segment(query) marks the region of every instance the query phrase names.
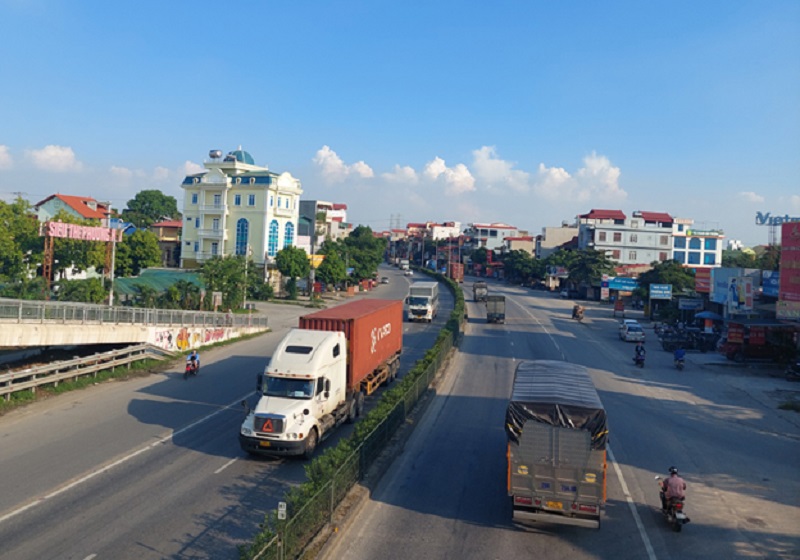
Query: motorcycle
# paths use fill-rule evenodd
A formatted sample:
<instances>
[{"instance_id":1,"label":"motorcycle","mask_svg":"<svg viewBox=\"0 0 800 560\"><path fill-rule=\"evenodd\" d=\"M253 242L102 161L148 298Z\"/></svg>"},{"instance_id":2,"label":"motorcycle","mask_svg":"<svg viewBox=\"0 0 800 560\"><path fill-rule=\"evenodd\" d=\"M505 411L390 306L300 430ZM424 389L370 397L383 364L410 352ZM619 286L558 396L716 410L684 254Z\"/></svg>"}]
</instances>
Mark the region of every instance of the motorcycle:
<instances>
[{"instance_id":1,"label":"motorcycle","mask_svg":"<svg viewBox=\"0 0 800 560\"><path fill-rule=\"evenodd\" d=\"M184 380L186 380L191 376L197 376L199 367L197 363L193 361L186 362L185 370L183 376Z\"/></svg>"},{"instance_id":2,"label":"motorcycle","mask_svg":"<svg viewBox=\"0 0 800 560\"><path fill-rule=\"evenodd\" d=\"M661 510L665 519L672 527L675 532L680 532L683 525L690 522L689 518L686 514L684 508L684 499L670 498L666 504L666 508ZM662 500L662 505L664 502L662 479L659 475L655 477L659 487L659 495Z\"/></svg>"},{"instance_id":3,"label":"motorcycle","mask_svg":"<svg viewBox=\"0 0 800 560\"><path fill-rule=\"evenodd\" d=\"M684 370L685 364L685 360L682 358L678 358L680 359L675 359L675 367L680 371Z\"/></svg>"},{"instance_id":4,"label":"motorcycle","mask_svg":"<svg viewBox=\"0 0 800 560\"><path fill-rule=\"evenodd\" d=\"M582 308L577 308L573 310L572 318L577 320L578 322L582 322L584 316L584 312Z\"/></svg>"},{"instance_id":5,"label":"motorcycle","mask_svg":"<svg viewBox=\"0 0 800 560\"><path fill-rule=\"evenodd\" d=\"M788 366L785 372L785 378L789 381L800 381L800 362Z\"/></svg>"},{"instance_id":6,"label":"motorcycle","mask_svg":"<svg viewBox=\"0 0 800 560\"><path fill-rule=\"evenodd\" d=\"M637 367L642 368L644 367L645 357L642 355L635 355L633 359L634 362Z\"/></svg>"}]
</instances>

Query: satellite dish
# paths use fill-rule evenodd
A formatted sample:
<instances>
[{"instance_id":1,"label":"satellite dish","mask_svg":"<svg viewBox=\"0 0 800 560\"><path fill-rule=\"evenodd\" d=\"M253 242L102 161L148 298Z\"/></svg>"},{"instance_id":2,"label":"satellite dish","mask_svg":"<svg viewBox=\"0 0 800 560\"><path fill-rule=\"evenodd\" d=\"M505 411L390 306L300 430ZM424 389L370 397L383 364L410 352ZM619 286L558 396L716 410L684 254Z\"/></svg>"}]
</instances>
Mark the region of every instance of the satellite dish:
<instances>
[{"instance_id":1,"label":"satellite dish","mask_svg":"<svg viewBox=\"0 0 800 560\"><path fill-rule=\"evenodd\" d=\"M222 151L217 149L218 150L210 150L209 153L209 157L213 159L218 159L222 157Z\"/></svg>"}]
</instances>

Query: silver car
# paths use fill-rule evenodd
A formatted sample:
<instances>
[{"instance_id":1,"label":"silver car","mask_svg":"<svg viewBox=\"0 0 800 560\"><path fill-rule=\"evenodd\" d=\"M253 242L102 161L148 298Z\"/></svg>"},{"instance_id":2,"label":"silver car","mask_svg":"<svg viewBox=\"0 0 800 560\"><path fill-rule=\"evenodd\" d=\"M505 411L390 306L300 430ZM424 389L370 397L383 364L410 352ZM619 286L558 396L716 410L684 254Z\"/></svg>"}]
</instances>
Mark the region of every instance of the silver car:
<instances>
[{"instance_id":1,"label":"silver car","mask_svg":"<svg viewBox=\"0 0 800 560\"><path fill-rule=\"evenodd\" d=\"M621 330L619 335L621 340L628 342L644 342L645 338L645 332L639 324L625 324Z\"/></svg>"}]
</instances>

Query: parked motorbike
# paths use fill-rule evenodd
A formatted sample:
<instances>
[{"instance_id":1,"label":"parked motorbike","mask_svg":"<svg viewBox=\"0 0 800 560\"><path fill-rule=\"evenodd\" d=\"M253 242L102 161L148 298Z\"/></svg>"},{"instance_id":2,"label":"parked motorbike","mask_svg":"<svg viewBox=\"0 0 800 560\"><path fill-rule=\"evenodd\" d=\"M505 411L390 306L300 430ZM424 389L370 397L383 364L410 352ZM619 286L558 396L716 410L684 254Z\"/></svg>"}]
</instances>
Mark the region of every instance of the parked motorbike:
<instances>
[{"instance_id":1,"label":"parked motorbike","mask_svg":"<svg viewBox=\"0 0 800 560\"><path fill-rule=\"evenodd\" d=\"M191 376L197 376L199 367L197 363L193 361L186 362L185 370L183 376L184 380L187 380Z\"/></svg>"},{"instance_id":2,"label":"parked motorbike","mask_svg":"<svg viewBox=\"0 0 800 560\"><path fill-rule=\"evenodd\" d=\"M644 356L636 355L638 356L634 356L633 360L636 366L643 369L645 360Z\"/></svg>"},{"instance_id":3,"label":"parked motorbike","mask_svg":"<svg viewBox=\"0 0 800 560\"><path fill-rule=\"evenodd\" d=\"M683 525L690 522L689 518L686 514L684 507L684 499L671 498L666 504L666 508L661 510L665 519L672 527L675 532L680 532ZM659 487L659 497L664 501L662 479L659 475L655 477Z\"/></svg>"},{"instance_id":4,"label":"parked motorbike","mask_svg":"<svg viewBox=\"0 0 800 560\"><path fill-rule=\"evenodd\" d=\"M676 368L680 371L684 370L685 364L685 359L679 358L674 361L675 365Z\"/></svg>"}]
</instances>

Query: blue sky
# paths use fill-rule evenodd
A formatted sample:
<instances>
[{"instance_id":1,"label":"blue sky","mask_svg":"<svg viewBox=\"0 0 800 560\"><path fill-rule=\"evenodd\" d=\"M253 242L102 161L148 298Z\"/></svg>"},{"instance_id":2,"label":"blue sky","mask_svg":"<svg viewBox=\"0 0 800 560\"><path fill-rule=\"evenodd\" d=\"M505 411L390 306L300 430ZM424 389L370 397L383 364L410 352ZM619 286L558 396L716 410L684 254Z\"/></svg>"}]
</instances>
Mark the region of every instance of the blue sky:
<instances>
[{"instance_id":1,"label":"blue sky","mask_svg":"<svg viewBox=\"0 0 800 560\"><path fill-rule=\"evenodd\" d=\"M34 203L56 192L110 200L120 208L141 189L157 188L182 202L181 179L199 167L210 149L234 150L241 145L261 164L279 172L289 171L303 183L304 197L348 203L350 221L382 230L399 221L506 222L534 234L595 208L660 211L696 220L696 227L717 228L750 246L768 242L768 228L754 225L756 211L800 217L800 1L621 2L395 2L338 0L334 2L58 2L47 0L0 0L0 197L9 200L16 191Z\"/></svg>"}]
</instances>

